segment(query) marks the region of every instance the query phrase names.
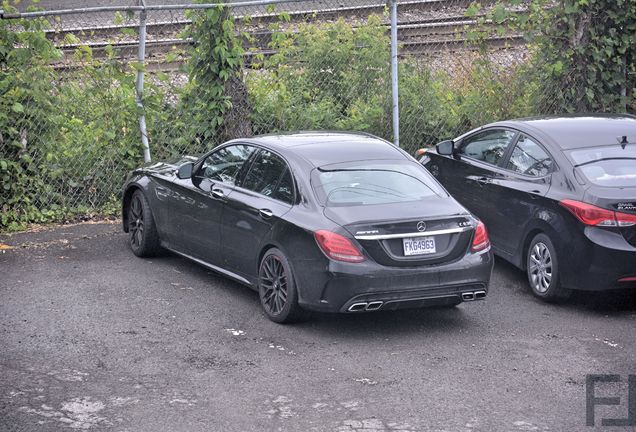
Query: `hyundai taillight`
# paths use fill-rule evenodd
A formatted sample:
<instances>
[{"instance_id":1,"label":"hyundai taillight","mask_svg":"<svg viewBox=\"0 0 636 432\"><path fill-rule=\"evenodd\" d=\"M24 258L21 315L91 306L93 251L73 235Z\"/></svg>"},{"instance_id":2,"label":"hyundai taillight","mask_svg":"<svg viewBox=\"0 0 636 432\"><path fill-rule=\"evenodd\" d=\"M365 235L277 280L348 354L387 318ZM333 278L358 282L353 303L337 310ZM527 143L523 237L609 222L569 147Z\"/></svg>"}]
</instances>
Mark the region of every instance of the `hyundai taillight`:
<instances>
[{"instance_id":1,"label":"hyundai taillight","mask_svg":"<svg viewBox=\"0 0 636 432\"><path fill-rule=\"evenodd\" d=\"M572 200L564 200L559 203L571 212L579 220L586 225L606 227L626 227L636 225L636 215L623 213L601 208L590 204Z\"/></svg>"},{"instance_id":2,"label":"hyundai taillight","mask_svg":"<svg viewBox=\"0 0 636 432\"><path fill-rule=\"evenodd\" d=\"M330 258L339 261L354 263L363 262L365 259L360 251L350 240L343 236L326 230L318 230L314 234L316 241L324 253Z\"/></svg>"},{"instance_id":3,"label":"hyundai taillight","mask_svg":"<svg viewBox=\"0 0 636 432\"><path fill-rule=\"evenodd\" d=\"M490 242L488 233L486 228L482 221L478 221L473 240L471 247L471 252L477 252L482 251L490 247Z\"/></svg>"},{"instance_id":4,"label":"hyundai taillight","mask_svg":"<svg viewBox=\"0 0 636 432\"><path fill-rule=\"evenodd\" d=\"M632 214L629 214L618 212L615 213L618 226L623 227L632 226L636 225L636 215Z\"/></svg>"}]
</instances>

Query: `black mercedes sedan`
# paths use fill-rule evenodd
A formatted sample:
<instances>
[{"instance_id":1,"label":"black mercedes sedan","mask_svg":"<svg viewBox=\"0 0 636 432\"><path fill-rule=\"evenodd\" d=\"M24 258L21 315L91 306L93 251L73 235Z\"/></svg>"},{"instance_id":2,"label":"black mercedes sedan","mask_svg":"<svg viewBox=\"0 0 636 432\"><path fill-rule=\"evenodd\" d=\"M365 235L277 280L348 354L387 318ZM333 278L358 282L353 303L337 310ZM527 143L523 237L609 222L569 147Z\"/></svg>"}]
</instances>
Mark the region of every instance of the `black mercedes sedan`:
<instances>
[{"instance_id":1,"label":"black mercedes sedan","mask_svg":"<svg viewBox=\"0 0 636 432\"><path fill-rule=\"evenodd\" d=\"M440 142L434 149L420 153L421 161L455 198L485 223L490 232L494 253L526 271L532 291L536 296L548 301L564 297L572 290L600 290L636 287L636 117L625 115L589 115L523 119L493 123L471 131L451 141Z\"/></svg>"},{"instance_id":2,"label":"black mercedes sedan","mask_svg":"<svg viewBox=\"0 0 636 432\"><path fill-rule=\"evenodd\" d=\"M458 204L416 160L387 141L365 134L320 132L309 132L231 140L197 159L187 158L177 162L148 164L134 171L124 186L123 201L123 229L128 232L131 249L138 256L154 255L163 247L257 290L265 313L274 322L290 322L298 319L308 310L332 312L359 312L433 305L442 307L485 298L493 264L488 235L483 223Z\"/></svg>"}]
</instances>

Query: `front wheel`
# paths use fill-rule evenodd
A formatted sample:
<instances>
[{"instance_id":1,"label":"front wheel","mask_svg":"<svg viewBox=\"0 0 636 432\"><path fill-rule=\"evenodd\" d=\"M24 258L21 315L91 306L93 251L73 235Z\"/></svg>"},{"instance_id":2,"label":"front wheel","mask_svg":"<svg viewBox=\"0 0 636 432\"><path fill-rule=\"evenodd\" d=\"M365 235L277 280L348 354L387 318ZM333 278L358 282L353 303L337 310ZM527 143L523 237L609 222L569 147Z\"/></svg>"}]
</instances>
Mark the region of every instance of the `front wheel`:
<instances>
[{"instance_id":1,"label":"front wheel","mask_svg":"<svg viewBox=\"0 0 636 432\"><path fill-rule=\"evenodd\" d=\"M537 297L545 301L552 302L556 301L566 296L567 290L560 285L559 276L559 262L556 249L548 236L542 233L536 235L530 243L527 253L527 262L526 264L528 279L533 294Z\"/></svg>"},{"instance_id":2,"label":"front wheel","mask_svg":"<svg viewBox=\"0 0 636 432\"><path fill-rule=\"evenodd\" d=\"M298 304L298 294L297 289L289 263L284 254L279 249L273 248L266 252L261 261L259 268L259 295L262 307L269 319L278 323L288 323L298 321L305 317L305 312Z\"/></svg>"},{"instance_id":3,"label":"front wheel","mask_svg":"<svg viewBox=\"0 0 636 432\"><path fill-rule=\"evenodd\" d=\"M161 250L159 236L155 224L151 209L144 195L140 190L136 190L133 194L128 209L128 222L129 244L134 254L140 257L147 257L156 255Z\"/></svg>"}]
</instances>

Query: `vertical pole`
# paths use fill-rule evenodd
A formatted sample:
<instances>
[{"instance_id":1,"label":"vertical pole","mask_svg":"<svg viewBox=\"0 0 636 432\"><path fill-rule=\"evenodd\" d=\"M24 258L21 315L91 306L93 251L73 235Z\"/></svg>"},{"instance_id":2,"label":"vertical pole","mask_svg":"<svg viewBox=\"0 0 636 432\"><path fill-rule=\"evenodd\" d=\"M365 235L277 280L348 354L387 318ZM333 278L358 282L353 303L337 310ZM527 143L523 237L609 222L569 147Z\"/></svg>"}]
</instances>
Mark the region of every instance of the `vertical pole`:
<instances>
[{"instance_id":1,"label":"vertical pole","mask_svg":"<svg viewBox=\"0 0 636 432\"><path fill-rule=\"evenodd\" d=\"M397 0L389 0L391 8L390 15L391 13L391 70L392 92L392 103L393 125L394 145L400 148L399 131L399 108L398 85L398 50L397 27Z\"/></svg>"},{"instance_id":2,"label":"vertical pole","mask_svg":"<svg viewBox=\"0 0 636 432\"><path fill-rule=\"evenodd\" d=\"M624 112L627 113L627 104L628 106L627 97L627 53L623 58L623 79L621 87L621 96L624 102L623 101L622 107Z\"/></svg>"},{"instance_id":3,"label":"vertical pole","mask_svg":"<svg viewBox=\"0 0 636 432\"><path fill-rule=\"evenodd\" d=\"M146 11L144 8L140 13L139 38L138 58L139 66L137 73L136 88L136 103L140 110L139 124L143 150L144 162L150 162L151 160L148 138L147 133L143 102L144 76L145 49L146 41ZM140 0L141 5L145 7L145 0Z\"/></svg>"}]
</instances>

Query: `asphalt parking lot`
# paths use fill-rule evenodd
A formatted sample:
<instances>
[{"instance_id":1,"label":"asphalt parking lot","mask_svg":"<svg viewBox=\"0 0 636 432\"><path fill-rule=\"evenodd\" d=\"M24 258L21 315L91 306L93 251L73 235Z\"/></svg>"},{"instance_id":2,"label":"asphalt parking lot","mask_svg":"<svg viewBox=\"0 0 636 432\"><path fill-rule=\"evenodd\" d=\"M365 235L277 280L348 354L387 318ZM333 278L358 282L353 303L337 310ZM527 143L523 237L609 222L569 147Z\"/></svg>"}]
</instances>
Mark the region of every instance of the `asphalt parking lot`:
<instances>
[{"instance_id":1,"label":"asphalt parking lot","mask_svg":"<svg viewBox=\"0 0 636 432\"><path fill-rule=\"evenodd\" d=\"M497 262L488 300L462 305L454 310L418 310L349 315L315 315L311 321L285 327L268 321L260 310L256 293L175 255L143 260L132 256L118 222L64 226L32 233L0 236L0 242L14 247L0 253L0 431L58 431L62 430L123 431L531 431L636 430L636 427L586 427L586 374L619 374L621 384L596 384L596 396L620 396L620 405L595 407L597 426L603 418L626 418L628 409L626 375L636 373L636 293L576 294L566 305L547 305L535 300L526 288L524 275L506 263Z\"/></svg>"}]
</instances>

